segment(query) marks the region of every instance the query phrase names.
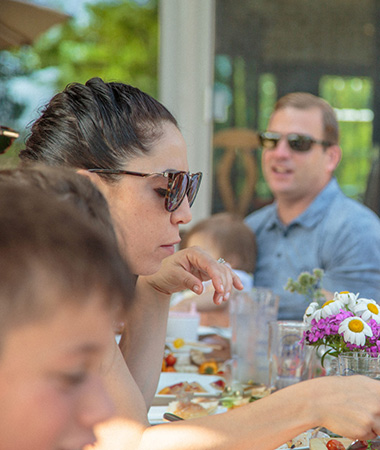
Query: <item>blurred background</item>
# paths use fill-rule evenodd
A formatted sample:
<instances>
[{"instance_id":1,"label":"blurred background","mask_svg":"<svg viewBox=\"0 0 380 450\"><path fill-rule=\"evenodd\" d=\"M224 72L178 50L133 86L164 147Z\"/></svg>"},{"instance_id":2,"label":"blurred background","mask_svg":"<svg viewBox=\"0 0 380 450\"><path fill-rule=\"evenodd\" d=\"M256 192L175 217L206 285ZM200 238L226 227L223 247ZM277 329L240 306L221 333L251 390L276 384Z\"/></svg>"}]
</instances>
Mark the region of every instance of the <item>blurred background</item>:
<instances>
[{"instance_id":1,"label":"blurred background","mask_svg":"<svg viewBox=\"0 0 380 450\"><path fill-rule=\"evenodd\" d=\"M234 0L36 0L32 1L0 0L0 36L4 37L18 23L19 28L8 41L0 37L0 124L14 128L22 134L8 153L1 157L0 164L6 166L17 164L17 153L22 147L28 132L28 126L52 95L72 81L83 82L96 75L108 81L121 81L136 86L161 100L176 115L189 148L189 160L191 171L202 170L206 176L194 209L194 219L199 220L212 212L231 210L243 216L273 201L262 176L260 166L260 152L254 132L264 130L274 103L278 97L293 91L307 91L325 98L336 110L340 124L343 157L336 174L340 186L347 195L365 203L379 214L380 87L380 0L374 0ZM27 28L27 24L35 24L34 36L16 41ZM43 22L41 10L47 15L54 10L53 23ZM40 10L24 14L30 3Z\"/></svg>"}]
</instances>

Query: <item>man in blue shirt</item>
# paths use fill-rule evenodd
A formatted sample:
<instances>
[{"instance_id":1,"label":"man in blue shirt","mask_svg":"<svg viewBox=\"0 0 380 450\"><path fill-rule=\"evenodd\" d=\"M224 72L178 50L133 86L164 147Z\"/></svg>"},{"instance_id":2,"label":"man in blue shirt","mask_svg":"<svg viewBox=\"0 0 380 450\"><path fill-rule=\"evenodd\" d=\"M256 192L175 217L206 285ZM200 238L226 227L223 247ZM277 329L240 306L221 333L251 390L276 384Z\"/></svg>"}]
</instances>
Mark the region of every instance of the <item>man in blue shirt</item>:
<instances>
[{"instance_id":1,"label":"man in blue shirt","mask_svg":"<svg viewBox=\"0 0 380 450\"><path fill-rule=\"evenodd\" d=\"M307 93L293 93L285 96L277 102L269 122L267 132L261 133L260 138L263 149L262 164L264 176L275 198L274 203L253 213L246 218L246 222L256 234L258 251L254 285L269 287L280 296L279 318L301 320L309 302L301 295L283 290L289 277L296 279L302 271L312 272L314 268L324 269L323 286L329 299L335 291L350 291L380 301L380 219L370 210L361 204L345 196L341 191L333 174L341 158L338 123L333 108L322 99Z\"/></svg>"}]
</instances>

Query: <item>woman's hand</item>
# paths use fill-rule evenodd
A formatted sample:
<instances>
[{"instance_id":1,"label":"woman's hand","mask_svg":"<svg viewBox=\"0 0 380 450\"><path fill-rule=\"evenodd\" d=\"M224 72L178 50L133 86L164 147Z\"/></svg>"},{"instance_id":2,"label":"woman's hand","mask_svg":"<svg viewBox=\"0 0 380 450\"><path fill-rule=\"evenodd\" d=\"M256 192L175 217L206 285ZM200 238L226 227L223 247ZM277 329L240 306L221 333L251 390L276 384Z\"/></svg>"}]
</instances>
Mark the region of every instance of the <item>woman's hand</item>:
<instances>
[{"instance_id":1,"label":"woman's hand","mask_svg":"<svg viewBox=\"0 0 380 450\"><path fill-rule=\"evenodd\" d=\"M380 434L380 382L364 376L349 376L339 377L335 376L318 378L298 384L300 388L307 388L307 391L302 398L312 400L309 404L311 411L307 416L317 415L316 422L318 425L323 426L340 435L354 439L373 439Z\"/></svg>"},{"instance_id":2,"label":"woman's hand","mask_svg":"<svg viewBox=\"0 0 380 450\"><path fill-rule=\"evenodd\" d=\"M220 304L224 301L228 300L233 287L239 290L244 288L239 278L231 269L228 264L223 264L219 263L207 253L199 247L192 247L177 252L163 260L159 271L152 275L143 277L150 284L158 291L169 295L186 289L190 289L197 294L201 294L204 288L201 282L211 280L215 291L213 297L214 304Z\"/></svg>"}]
</instances>

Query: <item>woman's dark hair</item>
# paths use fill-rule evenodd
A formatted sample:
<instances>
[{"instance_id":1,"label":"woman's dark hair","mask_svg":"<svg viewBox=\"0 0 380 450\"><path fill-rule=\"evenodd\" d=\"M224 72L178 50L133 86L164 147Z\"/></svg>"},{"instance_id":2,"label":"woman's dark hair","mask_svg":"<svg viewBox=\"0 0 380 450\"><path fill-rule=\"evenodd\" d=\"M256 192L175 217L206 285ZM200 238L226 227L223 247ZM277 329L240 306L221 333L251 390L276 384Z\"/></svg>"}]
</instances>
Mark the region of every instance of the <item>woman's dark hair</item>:
<instances>
[{"instance_id":1,"label":"woman's dark hair","mask_svg":"<svg viewBox=\"0 0 380 450\"><path fill-rule=\"evenodd\" d=\"M20 159L25 163L40 161L51 166L66 166L85 169L96 168L121 169L130 158L148 153L152 146L163 134L162 126L164 122L169 122L177 126L177 121L167 109L159 102L147 94L132 86L116 82L105 82L99 78L91 78L85 85L78 83L69 84L61 93L56 94L44 108L40 117L32 124L30 136L27 140L25 149L20 152ZM112 178L107 175L107 181Z\"/></svg>"}]
</instances>

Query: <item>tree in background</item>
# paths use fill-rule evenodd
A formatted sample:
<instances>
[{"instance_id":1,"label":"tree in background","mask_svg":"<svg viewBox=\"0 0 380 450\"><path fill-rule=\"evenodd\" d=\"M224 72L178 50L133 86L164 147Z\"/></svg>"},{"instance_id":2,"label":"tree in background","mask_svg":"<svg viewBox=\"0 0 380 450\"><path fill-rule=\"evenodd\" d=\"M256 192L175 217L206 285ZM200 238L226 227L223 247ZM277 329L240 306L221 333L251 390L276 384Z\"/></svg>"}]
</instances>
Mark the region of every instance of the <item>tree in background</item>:
<instances>
[{"instance_id":1,"label":"tree in background","mask_svg":"<svg viewBox=\"0 0 380 450\"><path fill-rule=\"evenodd\" d=\"M90 78L97 76L107 81L121 81L136 86L152 95L157 96L158 82L158 0L106 0L86 4L86 18L74 17L65 24L54 27L46 33L32 46L27 46L16 50L0 52L0 102L1 106L0 117L1 124L16 128L22 135L16 140L9 152L1 157L0 166L15 166L18 162L17 154L22 147L26 131L17 122L25 107L22 102L22 98L12 98L8 91L8 83L15 77L38 77L38 71L55 68L56 77L52 87L54 92L62 90L66 85L72 82L84 83Z\"/></svg>"},{"instance_id":2,"label":"tree in background","mask_svg":"<svg viewBox=\"0 0 380 450\"><path fill-rule=\"evenodd\" d=\"M59 68L59 72L56 84L57 90L61 90L69 83L74 81L83 83L92 77L98 76L108 81L121 81L137 86L141 89L153 95L157 95L158 27L158 11L157 0L150 0L143 3L132 0L122 1L103 1L86 5L88 18L85 22L72 20L49 33L39 40L31 50L37 57L36 69L44 68L53 66Z\"/></svg>"}]
</instances>

